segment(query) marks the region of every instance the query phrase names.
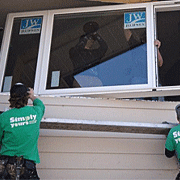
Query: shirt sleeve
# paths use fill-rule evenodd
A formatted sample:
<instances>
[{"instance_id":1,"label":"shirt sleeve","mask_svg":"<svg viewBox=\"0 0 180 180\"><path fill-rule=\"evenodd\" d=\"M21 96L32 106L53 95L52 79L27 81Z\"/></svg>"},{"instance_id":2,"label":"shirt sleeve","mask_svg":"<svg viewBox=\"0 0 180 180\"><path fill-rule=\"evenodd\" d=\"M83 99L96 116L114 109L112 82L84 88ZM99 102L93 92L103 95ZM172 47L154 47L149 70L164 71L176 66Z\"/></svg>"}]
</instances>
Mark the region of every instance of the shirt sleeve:
<instances>
[{"instance_id":1,"label":"shirt sleeve","mask_svg":"<svg viewBox=\"0 0 180 180\"><path fill-rule=\"evenodd\" d=\"M43 117L45 111L45 107L43 103L40 99L36 98L38 99L36 99L33 101L33 105L38 114L42 117L41 118Z\"/></svg>"},{"instance_id":2,"label":"shirt sleeve","mask_svg":"<svg viewBox=\"0 0 180 180\"><path fill-rule=\"evenodd\" d=\"M174 151L175 149L175 141L172 134L172 133L171 129L167 137L165 145L165 148L170 151Z\"/></svg>"}]
</instances>

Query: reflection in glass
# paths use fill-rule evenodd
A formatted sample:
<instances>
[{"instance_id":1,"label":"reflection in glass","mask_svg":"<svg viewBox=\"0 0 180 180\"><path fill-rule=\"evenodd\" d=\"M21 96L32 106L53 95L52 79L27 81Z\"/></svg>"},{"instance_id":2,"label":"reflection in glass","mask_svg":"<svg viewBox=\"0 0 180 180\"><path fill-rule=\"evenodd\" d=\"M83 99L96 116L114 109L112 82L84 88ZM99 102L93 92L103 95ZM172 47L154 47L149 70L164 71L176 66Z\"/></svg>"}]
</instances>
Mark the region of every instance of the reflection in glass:
<instances>
[{"instance_id":1,"label":"reflection in glass","mask_svg":"<svg viewBox=\"0 0 180 180\"><path fill-rule=\"evenodd\" d=\"M115 11L111 12L92 13L80 14L75 14L70 16L66 15L56 15L54 19L53 33L52 40L48 73L47 84L47 89L67 88L86 87L109 86L123 85L146 84L148 83L147 74L147 57L146 34L146 28L124 29L124 15L125 11ZM144 9L133 10L135 11L144 11ZM58 75L55 78L54 74Z\"/></svg>"},{"instance_id":2,"label":"reflection in glass","mask_svg":"<svg viewBox=\"0 0 180 180\"><path fill-rule=\"evenodd\" d=\"M81 87L86 87L105 86L121 85L142 84L146 84L147 82L147 65L146 61L143 60L146 59L146 44L142 45L137 47L120 55L113 58L94 67L87 70L76 75L75 76L76 81L80 84Z\"/></svg>"}]
</instances>

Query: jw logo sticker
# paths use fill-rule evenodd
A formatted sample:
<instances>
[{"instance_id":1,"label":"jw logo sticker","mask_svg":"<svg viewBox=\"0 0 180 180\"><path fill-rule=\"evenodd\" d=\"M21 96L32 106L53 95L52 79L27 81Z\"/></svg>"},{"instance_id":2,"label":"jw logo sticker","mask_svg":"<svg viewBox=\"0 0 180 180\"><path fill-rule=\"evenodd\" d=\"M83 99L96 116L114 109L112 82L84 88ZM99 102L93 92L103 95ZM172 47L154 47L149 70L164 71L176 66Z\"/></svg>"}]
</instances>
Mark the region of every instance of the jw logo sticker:
<instances>
[{"instance_id":1,"label":"jw logo sticker","mask_svg":"<svg viewBox=\"0 0 180 180\"><path fill-rule=\"evenodd\" d=\"M146 26L146 12L144 11L140 12L134 12L124 13L124 29L128 29L141 28L145 28Z\"/></svg>"},{"instance_id":2,"label":"jw logo sticker","mask_svg":"<svg viewBox=\"0 0 180 180\"><path fill-rule=\"evenodd\" d=\"M23 19L21 20L20 31L19 33L20 35L25 34L36 34L40 33L41 29L42 22L42 18L40 17L36 18L29 18Z\"/></svg>"}]
</instances>

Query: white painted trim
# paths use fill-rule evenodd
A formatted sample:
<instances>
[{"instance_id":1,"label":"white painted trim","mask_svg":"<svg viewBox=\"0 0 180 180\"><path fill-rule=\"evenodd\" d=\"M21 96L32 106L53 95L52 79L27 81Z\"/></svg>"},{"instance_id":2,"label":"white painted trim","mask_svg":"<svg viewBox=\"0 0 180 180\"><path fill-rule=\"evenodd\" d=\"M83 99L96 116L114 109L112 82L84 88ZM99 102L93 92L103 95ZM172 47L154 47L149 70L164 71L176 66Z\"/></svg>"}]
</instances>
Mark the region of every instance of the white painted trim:
<instances>
[{"instance_id":1,"label":"white painted trim","mask_svg":"<svg viewBox=\"0 0 180 180\"><path fill-rule=\"evenodd\" d=\"M157 5L154 6L156 11L157 12L172 11L180 10L180 1L175 1L177 2L173 2L173 4L161 5L155 6Z\"/></svg>"},{"instance_id":2,"label":"white painted trim","mask_svg":"<svg viewBox=\"0 0 180 180\"><path fill-rule=\"evenodd\" d=\"M2 89L2 85L4 76L5 69L7 58L9 47L10 42L11 38L12 28L13 20L14 20L10 14L7 17L6 23L4 31L4 35L3 37L1 53L0 66L0 90Z\"/></svg>"},{"instance_id":3,"label":"white painted trim","mask_svg":"<svg viewBox=\"0 0 180 180\"><path fill-rule=\"evenodd\" d=\"M34 91L35 94L38 94L39 92L40 85L41 79L41 75L44 70L43 66L42 66L44 58L44 49L46 40L45 38L47 27L47 21L48 15L48 11L45 11L43 15L43 21L41 31L41 38L40 36L39 46L37 62L35 76Z\"/></svg>"},{"instance_id":4,"label":"white painted trim","mask_svg":"<svg viewBox=\"0 0 180 180\"><path fill-rule=\"evenodd\" d=\"M67 14L80 13L97 12L110 11L126 9L142 8L146 8L150 3L137 3L135 4L127 4L113 5L109 5L93 7L77 8L70 8L66 9L52 10L51 12L54 14Z\"/></svg>"},{"instance_id":5,"label":"white painted trim","mask_svg":"<svg viewBox=\"0 0 180 180\"><path fill-rule=\"evenodd\" d=\"M48 72L48 68L50 56L51 43L52 37L53 26L54 14L50 11L48 11L48 15L47 19L46 30L45 39L46 39L44 43L43 62L42 60L42 64L43 70L41 73L40 78L41 80L39 84L39 90L38 94L43 94L43 93L47 94L43 91L47 88L46 87Z\"/></svg>"}]
</instances>

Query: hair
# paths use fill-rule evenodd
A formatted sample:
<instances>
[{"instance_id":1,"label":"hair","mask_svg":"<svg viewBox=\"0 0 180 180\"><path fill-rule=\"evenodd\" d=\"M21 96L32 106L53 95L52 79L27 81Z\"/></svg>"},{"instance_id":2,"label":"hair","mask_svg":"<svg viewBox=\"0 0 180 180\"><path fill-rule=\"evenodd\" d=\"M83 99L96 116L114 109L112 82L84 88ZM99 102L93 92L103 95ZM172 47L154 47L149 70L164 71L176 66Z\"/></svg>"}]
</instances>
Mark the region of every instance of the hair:
<instances>
[{"instance_id":1,"label":"hair","mask_svg":"<svg viewBox=\"0 0 180 180\"><path fill-rule=\"evenodd\" d=\"M28 91L29 90L24 84L20 83L17 83L13 86L12 87L10 91L10 98L9 100L11 109L12 108L19 108L23 107L27 105L29 96Z\"/></svg>"},{"instance_id":2,"label":"hair","mask_svg":"<svg viewBox=\"0 0 180 180\"><path fill-rule=\"evenodd\" d=\"M9 100L10 104L10 106L8 107L13 108L18 108L25 107L27 105L28 101L28 93L27 93L22 97L17 97L15 93L13 94L12 94Z\"/></svg>"}]
</instances>

